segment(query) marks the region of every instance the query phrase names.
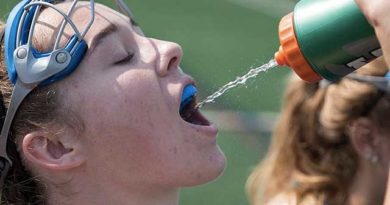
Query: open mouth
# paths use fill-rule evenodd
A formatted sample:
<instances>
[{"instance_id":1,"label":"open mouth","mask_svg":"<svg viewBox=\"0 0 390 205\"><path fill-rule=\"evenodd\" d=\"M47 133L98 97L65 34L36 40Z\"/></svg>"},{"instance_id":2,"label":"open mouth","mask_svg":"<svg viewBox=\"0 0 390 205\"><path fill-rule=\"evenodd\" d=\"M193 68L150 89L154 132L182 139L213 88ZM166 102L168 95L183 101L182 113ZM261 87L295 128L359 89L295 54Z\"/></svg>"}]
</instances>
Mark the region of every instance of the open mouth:
<instances>
[{"instance_id":1,"label":"open mouth","mask_svg":"<svg viewBox=\"0 0 390 205\"><path fill-rule=\"evenodd\" d=\"M180 115L183 120L189 123L197 125L208 126L210 125L210 123L200 112L195 106L196 106L196 98L197 90L195 86L190 84L183 89L183 92L180 107Z\"/></svg>"}]
</instances>

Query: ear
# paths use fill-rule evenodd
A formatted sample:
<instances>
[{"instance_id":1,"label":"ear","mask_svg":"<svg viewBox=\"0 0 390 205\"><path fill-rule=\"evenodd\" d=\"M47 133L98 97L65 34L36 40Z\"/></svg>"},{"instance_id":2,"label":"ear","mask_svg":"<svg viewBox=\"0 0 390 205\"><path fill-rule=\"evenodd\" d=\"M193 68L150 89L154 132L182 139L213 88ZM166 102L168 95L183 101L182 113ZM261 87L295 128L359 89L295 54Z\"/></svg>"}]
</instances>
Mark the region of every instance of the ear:
<instances>
[{"instance_id":1,"label":"ear","mask_svg":"<svg viewBox=\"0 0 390 205\"><path fill-rule=\"evenodd\" d=\"M62 133L55 135L42 131L35 131L28 134L23 138L22 145L22 150L27 160L31 162L35 166L49 170L67 170L78 167L85 162L85 156L82 151L82 145L80 140L76 140L77 137L66 133Z\"/></svg>"},{"instance_id":2,"label":"ear","mask_svg":"<svg viewBox=\"0 0 390 205\"><path fill-rule=\"evenodd\" d=\"M377 134L377 130L375 125L370 119L361 117L363 118L359 118L350 124L349 130L351 142L354 148L359 155L364 158L372 161L374 159L378 157L378 153L376 153L376 148L378 141Z\"/></svg>"}]
</instances>

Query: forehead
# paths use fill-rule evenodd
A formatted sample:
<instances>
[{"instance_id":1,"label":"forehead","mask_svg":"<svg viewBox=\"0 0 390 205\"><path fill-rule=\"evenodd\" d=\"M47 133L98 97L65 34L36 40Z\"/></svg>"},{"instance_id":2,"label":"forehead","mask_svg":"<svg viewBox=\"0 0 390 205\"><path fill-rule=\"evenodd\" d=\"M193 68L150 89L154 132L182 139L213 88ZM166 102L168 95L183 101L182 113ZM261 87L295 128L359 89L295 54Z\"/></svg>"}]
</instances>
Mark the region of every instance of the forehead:
<instances>
[{"instance_id":1,"label":"forehead","mask_svg":"<svg viewBox=\"0 0 390 205\"><path fill-rule=\"evenodd\" d=\"M106 29L114 24L117 25L121 24L125 25L128 24L129 20L127 17L116 11L110 8L100 4L96 3L95 6L95 17L92 26L84 38L89 46L94 36ZM58 31L61 26L63 18L61 15L52 9L48 8L43 10L39 16L38 20L34 34L35 41L42 42L51 42L47 46L51 45L55 40ZM79 2L71 16L73 22L81 33L85 30L90 20L91 10L89 2ZM63 39L62 37L61 41L61 45L64 45L71 36L75 34L71 26L67 25L64 31ZM63 3L55 5L64 12L67 13L68 9L71 5L70 1Z\"/></svg>"}]
</instances>

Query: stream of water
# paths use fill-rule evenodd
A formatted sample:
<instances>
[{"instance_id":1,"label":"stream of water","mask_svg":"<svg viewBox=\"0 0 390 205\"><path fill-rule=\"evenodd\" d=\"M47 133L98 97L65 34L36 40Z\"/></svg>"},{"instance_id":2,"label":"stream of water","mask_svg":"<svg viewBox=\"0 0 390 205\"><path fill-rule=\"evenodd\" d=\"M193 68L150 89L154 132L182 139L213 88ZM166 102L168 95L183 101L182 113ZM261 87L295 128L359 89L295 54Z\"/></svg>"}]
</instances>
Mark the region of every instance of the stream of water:
<instances>
[{"instance_id":1,"label":"stream of water","mask_svg":"<svg viewBox=\"0 0 390 205\"><path fill-rule=\"evenodd\" d=\"M274 59L272 59L267 63L259 67L255 68L249 70L249 72L242 76L236 78L235 80L228 83L223 86L218 90L199 103L197 104L195 108L200 109L204 104L215 102L215 100L229 90L240 85L242 85L246 83L248 79L254 78L255 77L261 73L266 71L278 65Z\"/></svg>"}]
</instances>

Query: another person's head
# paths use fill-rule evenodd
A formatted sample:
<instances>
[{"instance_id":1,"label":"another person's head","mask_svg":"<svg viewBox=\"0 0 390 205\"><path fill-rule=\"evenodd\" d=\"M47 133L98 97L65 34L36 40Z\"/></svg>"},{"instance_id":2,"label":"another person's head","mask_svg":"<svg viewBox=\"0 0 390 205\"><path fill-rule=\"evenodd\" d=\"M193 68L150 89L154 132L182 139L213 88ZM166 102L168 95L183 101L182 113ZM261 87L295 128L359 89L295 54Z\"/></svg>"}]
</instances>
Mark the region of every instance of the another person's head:
<instances>
[{"instance_id":1,"label":"another person's head","mask_svg":"<svg viewBox=\"0 0 390 205\"><path fill-rule=\"evenodd\" d=\"M299 204L322 205L326 204L337 205L348 203L352 204L358 200L358 195L372 204L382 204L385 188L390 157L390 94L368 83L345 78L337 82L326 85L322 84L308 84L293 76L287 87L280 117L272 137L272 142L268 153L264 160L252 173L247 184L247 190L252 204ZM357 71L359 75L382 76L388 71L383 61L379 60Z\"/></svg>"},{"instance_id":2,"label":"another person's head","mask_svg":"<svg viewBox=\"0 0 390 205\"><path fill-rule=\"evenodd\" d=\"M132 25L127 17L105 6L97 4L95 20L85 39L89 47L87 54L76 70L66 78L53 84L34 89L23 102L14 118L9 137L8 154L13 161L13 165L7 176L2 193L2 204L62 204L62 200L75 204L142 204L146 201L161 200L161 204L177 200L178 188L201 184L212 180L219 176L224 167L225 159L216 142L217 128L197 113L191 118L184 121L179 114L181 96L184 86L195 83L189 76L184 74L179 67L182 56L181 47L175 43L145 37L137 25ZM34 47L41 51L48 50L53 44L57 30L61 25L62 17L52 9L44 9L39 16L34 35ZM9 82L4 61L4 46L1 42L1 91L6 108L8 106L13 85ZM90 11L89 2L78 4L71 18L77 27L82 28L87 24ZM65 43L74 32L67 26L61 45ZM56 5L65 11L71 5L69 2Z\"/></svg>"}]
</instances>

